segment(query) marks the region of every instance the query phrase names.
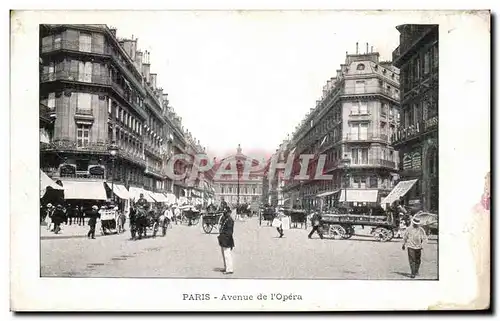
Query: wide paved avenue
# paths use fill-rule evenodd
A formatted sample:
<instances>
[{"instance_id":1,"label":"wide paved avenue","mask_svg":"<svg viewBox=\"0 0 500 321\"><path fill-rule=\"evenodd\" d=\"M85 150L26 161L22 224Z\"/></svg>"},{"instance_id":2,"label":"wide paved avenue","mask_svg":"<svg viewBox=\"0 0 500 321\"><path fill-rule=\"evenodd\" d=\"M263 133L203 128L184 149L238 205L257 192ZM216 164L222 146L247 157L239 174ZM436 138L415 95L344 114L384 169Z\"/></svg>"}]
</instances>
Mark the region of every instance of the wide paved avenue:
<instances>
[{"instance_id":1,"label":"wide paved avenue","mask_svg":"<svg viewBox=\"0 0 500 321\"><path fill-rule=\"evenodd\" d=\"M409 267L406 251L401 250L401 239L395 239L386 243L377 242L365 235L356 235L350 240L319 239L316 234L311 240L307 238L308 231L304 229L293 229L286 231L284 238L277 238L278 234L274 228L260 225L256 217L236 222L234 235L236 247L233 252L235 273L228 276L222 275L219 270L223 265L215 229L211 234L205 234L199 226L175 225L167 231L167 236L131 241L129 231L121 235L102 236L98 232L95 240L86 239L87 226L63 226L62 234L56 235L47 231L45 226L41 226L41 276L104 277L138 277L215 278L280 278L303 279L408 279ZM437 240L430 240L422 254L422 264L419 279L438 279L437 251ZM369 227L356 229L357 234L367 234Z\"/></svg>"}]
</instances>

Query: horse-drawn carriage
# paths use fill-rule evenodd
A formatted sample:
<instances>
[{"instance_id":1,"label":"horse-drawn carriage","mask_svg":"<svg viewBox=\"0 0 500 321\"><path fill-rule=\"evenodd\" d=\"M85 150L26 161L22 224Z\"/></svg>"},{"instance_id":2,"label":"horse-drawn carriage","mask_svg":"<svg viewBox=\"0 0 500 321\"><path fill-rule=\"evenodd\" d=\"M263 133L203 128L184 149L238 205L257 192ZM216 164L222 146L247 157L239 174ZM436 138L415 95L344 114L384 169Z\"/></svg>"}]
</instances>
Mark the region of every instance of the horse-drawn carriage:
<instances>
[{"instance_id":1,"label":"horse-drawn carriage","mask_svg":"<svg viewBox=\"0 0 500 321\"><path fill-rule=\"evenodd\" d=\"M189 225L187 226L197 225L200 219L201 215L201 210L192 205L185 205L180 207L181 213L181 223L185 223Z\"/></svg>"},{"instance_id":2,"label":"horse-drawn carriage","mask_svg":"<svg viewBox=\"0 0 500 321\"><path fill-rule=\"evenodd\" d=\"M202 223L203 231L208 234L211 233L214 228L219 229L221 219L223 215L223 211L208 211L207 213L203 214L202 219Z\"/></svg>"},{"instance_id":3,"label":"horse-drawn carriage","mask_svg":"<svg viewBox=\"0 0 500 321\"><path fill-rule=\"evenodd\" d=\"M299 224L303 227L307 229L307 219L308 213L304 210L290 208L284 210L285 214L286 215L290 217L290 222L291 227L293 227L297 228Z\"/></svg>"},{"instance_id":4,"label":"horse-drawn carriage","mask_svg":"<svg viewBox=\"0 0 500 321\"><path fill-rule=\"evenodd\" d=\"M131 217L130 217L132 225L132 238L136 238L140 239L148 237L148 231L152 231L152 237L156 237L159 229L161 228L162 232L162 236L165 236L170 220L162 215L160 212L152 210L148 211L142 207L136 207L131 209Z\"/></svg>"},{"instance_id":5,"label":"horse-drawn carriage","mask_svg":"<svg viewBox=\"0 0 500 321\"><path fill-rule=\"evenodd\" d=\"M119 226L118 219L119 219L117 211L114 209L108 209L102 208L99 212L100 216L100 229L101 235L116 234L117 232L118 224Z\"/></svg>"},{"instance_id":6,"label":"horse-drawn carriage","mask_svg":"<svg viewBox=\"0 0 500 321\"><path fill-rule=\"evenodd\" d=\"M273 207L267 206L265 207L263 207L260 213L259 218L259 225L262 225L262 222L265 221L267 222L267 226L271 226L272 222L276 216L275 210Z\"/></svg>"}]
</instances>

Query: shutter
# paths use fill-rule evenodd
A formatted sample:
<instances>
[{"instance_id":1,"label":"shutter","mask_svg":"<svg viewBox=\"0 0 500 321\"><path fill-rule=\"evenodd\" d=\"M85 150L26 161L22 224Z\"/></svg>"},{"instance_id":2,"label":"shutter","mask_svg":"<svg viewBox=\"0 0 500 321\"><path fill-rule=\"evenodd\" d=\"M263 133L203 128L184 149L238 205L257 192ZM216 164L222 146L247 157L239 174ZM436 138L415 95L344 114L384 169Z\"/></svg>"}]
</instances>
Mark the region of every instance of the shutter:
<instances>
[{"instance_id":1,"label":"shutter","mask_svg":"<svg viewBox=\"0 0 500 321\"><path fill-rule=\"evenodd\" d=\"M86 62L85 64L85 68L84 81L87 82L92 82L92 63L90 62Z\"/></svg>"},{"instance_id":2,"label":"shutter","mask_svg":"<svg viewBox=\"0 0 500 321\"><path fill-rule=\"evenodd\" d=\"M84 62L79 61L78 64L78 73L77 80L83 82L85 81L85 66Z\"/></svg>"}]
</instances>

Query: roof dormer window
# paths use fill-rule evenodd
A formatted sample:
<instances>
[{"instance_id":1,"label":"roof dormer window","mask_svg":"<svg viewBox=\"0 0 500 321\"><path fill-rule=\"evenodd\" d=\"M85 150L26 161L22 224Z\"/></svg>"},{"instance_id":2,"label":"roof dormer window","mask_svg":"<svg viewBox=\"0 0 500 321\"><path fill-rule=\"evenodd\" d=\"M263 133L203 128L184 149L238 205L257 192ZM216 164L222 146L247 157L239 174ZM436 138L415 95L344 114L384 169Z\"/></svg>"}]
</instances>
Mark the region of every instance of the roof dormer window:
<instances>
[{"instance_id":1,"label":"roof dormer window","mask_svg":"<svg viewBox=\"0 0 500 321\"><path fill-rule=\"evenodd\" d=\"M365 65L361 63L359 64L358 64L356 69L359 70L364 70L365 69Z\"/></svg>"}]
</instances>

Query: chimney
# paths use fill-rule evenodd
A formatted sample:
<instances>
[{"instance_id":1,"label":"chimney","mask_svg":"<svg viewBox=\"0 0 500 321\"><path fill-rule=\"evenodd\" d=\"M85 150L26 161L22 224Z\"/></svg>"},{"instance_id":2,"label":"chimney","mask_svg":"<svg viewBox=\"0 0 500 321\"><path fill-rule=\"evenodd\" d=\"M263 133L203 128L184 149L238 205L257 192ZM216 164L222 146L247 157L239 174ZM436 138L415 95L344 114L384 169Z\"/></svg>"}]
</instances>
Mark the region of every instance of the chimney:
<instances>
[{"instance_id":1,"label":"chimney","mask_svg":"<svg viewBox=\"0 0 500 321\"><path fill-rule=\"evenodd\" d=\"M136 57L135 62L138 69L138 70L142 72L143 53L141 51L137 51L136 53Z\"/></svg>"},{"instance_id":2,"label":"chimney","mask_svg":"<svg viewBox=\"0 0 500 321\"><path fill-rule=\"evenodd\" d=\"M144 79L145 77L146 82L149 82L150 80L150 64L147 62L146 62L142 64L142 72ZM145 52L146 58L147 56L147 52ZM147 57L146 60L144 61L147 61Z\"/></svg>"},{"instance_id":3,"label":"chimney","mask_svg":"<svg viewBox=\"0 0 500 321\"><path fill-rule=\"evenodd\" d=\"M113 36L114 37L116 38L116 33L117 29L113 27L112 27L109 29L111 33Z\"/></svg>"},{"instance_id":4,"label":"chimney","mask_svg":"<svg viewBox=\"0 0 500 321\"><path fill-rule=\"evenodd\" d=\"M356 54L358 54L359 53L358 48L358 42L356 42Z\"/></svg>"},{"instance_id":5,"label":"chimney","mask_svg":"<svg viewBox=\"0 0 500 321\"><path fill-rule=\"evenodd\" d=\"M370 53L369 52L369 45L367 41L366 46L366 54Z\"/></svg>"},{"instance_id":6,"label":"chimney","mask_svg":"<svg viewBox=\"0 0 500 321\"><path fill-rule=\"evenodd\" d=\"M154 91L156 89L156 85L157 75L156 73L151 73L149 78L149 82L150 84Z\"/></svg>"}]
</instances>

